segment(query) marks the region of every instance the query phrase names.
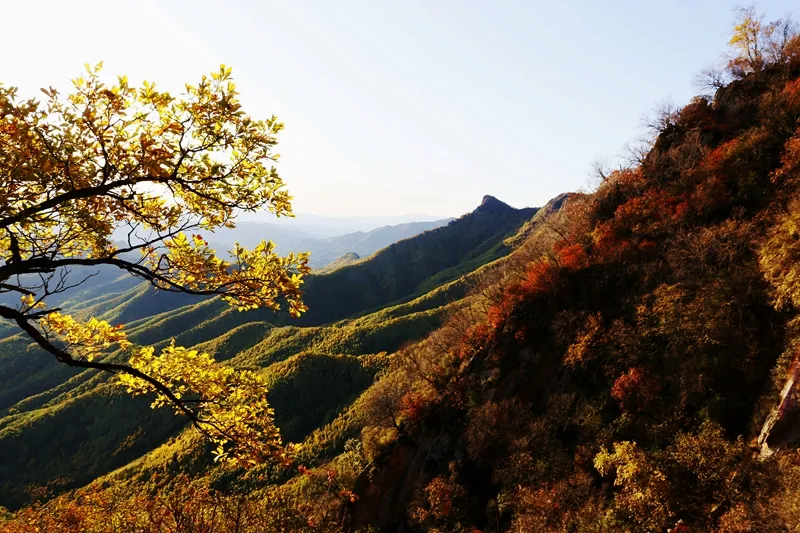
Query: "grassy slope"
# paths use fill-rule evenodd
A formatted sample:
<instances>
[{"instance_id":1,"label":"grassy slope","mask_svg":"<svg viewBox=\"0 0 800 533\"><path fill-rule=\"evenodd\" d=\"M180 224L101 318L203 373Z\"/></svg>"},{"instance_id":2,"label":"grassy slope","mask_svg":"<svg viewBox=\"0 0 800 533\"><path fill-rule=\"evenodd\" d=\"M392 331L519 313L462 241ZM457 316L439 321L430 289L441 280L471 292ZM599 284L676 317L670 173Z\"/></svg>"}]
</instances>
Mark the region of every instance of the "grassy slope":
<instances>
[{"instance_id":1,"label":"grassy slope","mask_svg":"<svg viewBox=\"0 0 800 533\"><path fill-rule=\"evenodd\" d=\"M279 326L281 321L262 313L235 313L214 298L179 307L162 295L154 297L148 287L139 286L114 294L72 303L82 316L98 315L113 321L127 320L130 339L143 344L162 344L171 336L181 345L196 346L240 367L263 368L272 383L272 401L278 412L278 422L290 440L302 440L309 432L334 420L371 381L376 368L364 369L357 356L394 350L440 325L442 314L464 296L469 285L465 278L443 284L434 277L444 270L460 268L466 272L511 250L501 242L531 215L533 210L514 210L501 205L465 216L448 226L399 243L359 263L316 278L308 287L309 300L320 302L323 296L314 296L330 285L327 295L350 283L348 293L363 294L370 284L384 299L409 300L409 296L431 288L412 300L386 307L391 301L367 297L341 307L329 306L326 318L322 312L306 326ZM22 458L0 466L0 503L14 507L25 500L19 489L22 484L41 484L62 476L64 487L79 485L120 467L175 435L184 422L165 411L152 415L145 401L128 399L109 386L107 376L72 370L53 363L17 337L0 340L0 356L10 361L0 379L18 384L0 395L5 416L0 419L0 454ZM451 247L451 258L426 261L432 250ZM316 326L351 311L362 316ZM31 352L23 365L18 356L23 349ZM50 453L46 460L39 459L46 444ZM378 310L366 311L373 302ZM148 315L148 309L164 311ZM454 261L467 261L466 268ZM391 283L393 275L401 279Z\"/></svg>"},{"instance_id":2,"label":"grassy slope","mask_svg":"<svg viewBox=\"0 0 800 533\"><path fill-rule=\"evenodd\" d=\"M388 363L394 350L434 329L451 309L471 304L470 288L488 271L503 269L525 251L524 247L510 248L511 253L414 299L322 327L284 327L272 329L264 340L237 355L231 362L237 366L264 370L271 384L271 402L275 408L278 422L288 440L304 444L298 460L304 464L316 464L341 452L346 441L358 435L368 419L363 411L364 397L373 381L364 378ZM193 431L187 430L158 448L105 477L107 481L134 480L147 484L153 474L202 473L213 478L238 478L238 474L226 473L213 463L206 447ZM511 237L520 245L525 239L550 243L556 238L544 223L558 216L562 201L547 206L519 231L526 235ZM391 353L387 356L371 356L376 346ZM247 478L256 478L265 473L256 468ZM357 365L355 356L365 364Z\"/></svg>"}]
</instances>

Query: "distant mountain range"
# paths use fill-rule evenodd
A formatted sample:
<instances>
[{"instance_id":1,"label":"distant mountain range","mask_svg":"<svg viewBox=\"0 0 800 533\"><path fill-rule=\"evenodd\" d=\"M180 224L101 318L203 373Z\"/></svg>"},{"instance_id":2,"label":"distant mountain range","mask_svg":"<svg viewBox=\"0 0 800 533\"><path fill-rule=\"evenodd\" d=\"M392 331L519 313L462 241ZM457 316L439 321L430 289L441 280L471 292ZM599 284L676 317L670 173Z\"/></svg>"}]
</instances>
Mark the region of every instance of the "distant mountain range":
<instances>
[{"instance_id":1,"label":"distant mountain range","mask_svg":"<svg viewBox=\"0 0 800 533\"><path fill-rule=\"evenodd\" d=\"M314 238L323 238L333 237L350 233L367 232L380 227L402 225L414 222L432 222L449 218L445 217L420 214L388 215L350 216L325 216L306 213L297 213L291 218L286 217L276 218L267 214L259 213L255 214L243 213L240 218L243 223L266 224L287 228Z\"/></svg>"},{"instance_id":2,"label":"distant mountain range","mask_svg":"<svg viewBox=\"0 0 800 533\"><path fill-rule=\"evenodd\" d=\"M232 229L222 229L212 234L205 235L211 247L222 256L233 247L234 241L251 248L264 240L272 240L278 253L285 254L292 252L311 252L310 266L321 274L370 256L374 253L394 243L446 225L455 219L450 218L433 221L410 222L388 226L378 227L365 232L359 231L331 237L318 237L295 228L278 224L241 221ZM71 279L75 280L90 276L89 282L59 294L51 295L48 301L52 307L72 299L86 301L97 296L103 296L107 301L110 294L119 294L140 284L141 281L114 267L102 266L98 267L75 267L71 269ZM0 294L0 303L15 306L18 302L18 295L14 293ZM173 294L161 296L174 302L181 298ZM368 217L375 220L379 217Z\"/></svg>"},{"instance_id":3,"label":"distant mountain range","mask_svg":"<svg viewBox=\"0 0 800 533\"><path fill-rule=\"evenodd\" d=\"M323 268L345 254L354 253L361 257L365 257L393 243L448 224L453 218L432 221L416 221L378 227L365 231L358 231L323 238L320 232L314 233L305 231L299 226L285 224L250 222L246 221L237 223L236 228L219 230L206 238L219 253L231 249L233 241L248 247L254 246L262 240L272 240L278 253L285 254L289 252L311 252L310 265L314 268Z\"/></svg>"}]
</instances>

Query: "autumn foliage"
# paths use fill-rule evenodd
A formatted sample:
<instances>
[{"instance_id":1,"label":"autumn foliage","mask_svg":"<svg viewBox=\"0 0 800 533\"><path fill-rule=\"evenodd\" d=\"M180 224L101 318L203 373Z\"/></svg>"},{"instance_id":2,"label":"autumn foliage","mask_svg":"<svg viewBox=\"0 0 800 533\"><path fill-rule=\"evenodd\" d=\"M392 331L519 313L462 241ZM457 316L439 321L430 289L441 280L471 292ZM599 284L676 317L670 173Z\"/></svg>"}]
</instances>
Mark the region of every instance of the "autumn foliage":
<instances>
[{"instance_id":1,"label":"autumn foliage","mask_svg":"<svg viewBox=\"0 0 800 533\"><path fill-rule=\"evenodd\" d=\"M795 472L785 463L762 461L747 443L756 438L787 369L783 352L797 343L798 219L800 155L797 102L800 66L795 53L798 41L790 21L767 23L745 9L734 32L728 81L713 98L701 97L663 118L650 149L634 166L609 173L593 194L572 197L551 247L520 265L500 290L492 292L485 311L447 351L457 354L449 366L438 367L447 388L424 396L431 405L421 420L402 430L425 450L435 441L437 460L425 469L407 515L420 531L785 531L797 526L785 514L797 504L790 497ZM442 352L431 350L430 359L444 358Z\"/></svg>"},{"instance_id":2,"label":"autumn foliage","mask_svg":"<svg viewBox=\"0 0 800 533\"><path fill-rule=\"evenodd\" d=\"M767 22L745 9L733 32L727 77L714 96L700 97L662 119L649 148L631 167L609 173L591 194L571 195L552 230L531 235L510 260L495 268L469 301L453 311L446 323L423 340L400 348L348 414L352 436L339 456L318 456L319 465L305 467L282 486L294 509L301 509L305 526L320 531L354 530L475 531L785 532L795 530L800 520L800 470L795 441L764 458L755 442L769 412L774 408L800 337L800 142L797 95L800 84L800 43L790 21ZM155 354L146 352L142 366L153 371ZM38 508L19 513L14 528L31 513Z\"/></svg>"},{"instance_id":3,"label":"autumn foliage","mask_svg":"<svg viewBox=\"0 0 800 533\"><path fill-rule=\"evenodd\" d=\"M290 198L273 163L278 160L273 150L283 126L275 117L257 121L243 111L229 68L224 66L195 85L187 84L183 95L174 96L145 81L137 88L123 76L109 86L101 79L101 65L86 67L86 74L73 80L73 91L65 95L52 88L42 89L45 100L21 99L15 87L0 86L0 217L0 292L19 295L19 306L0 305L0 317L11 321L43 350L65 365L113 372L130 393L155 395L154 407L169 403L215 443L218 456L244 465L284 456L266 397L266 386L257 375L219 366L207 355L171 345L155 356L152 348L132 345L123 327L94 317L83 321L48 305L54 296L91 279L81 268L111 268L141 278L160 290L202 296L217 296L241 311L259 308L286 309L294 317L307 310L300 297L303 278L309 271L307 254L276 255L273 243L263 241L250 251L236 243L226 255L211 249L201 234L222 227L232 228L240 211L268 210L278 216L292 216Z\"/></svg>"}]
</instances>

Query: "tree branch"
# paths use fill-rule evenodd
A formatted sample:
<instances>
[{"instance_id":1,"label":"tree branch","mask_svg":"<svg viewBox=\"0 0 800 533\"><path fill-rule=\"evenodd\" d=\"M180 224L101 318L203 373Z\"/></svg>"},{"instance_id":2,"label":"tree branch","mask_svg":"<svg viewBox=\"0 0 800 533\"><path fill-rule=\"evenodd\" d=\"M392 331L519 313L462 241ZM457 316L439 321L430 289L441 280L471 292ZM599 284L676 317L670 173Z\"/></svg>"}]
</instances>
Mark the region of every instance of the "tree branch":
<instances>
[{"instance_id":1,"label":"tree branch","mask_svg":"<svg viewBox=\"0 0 800 533\"><path fill-rule=\"evenodd\" d=\"M199 418L196 413L179 400L169 388L154 378L134 368L124 364L89 361L75 358L69 353L55 345L28 320L34 315L25 315L19 311L0 305L0 317L14 320L20 328L24 331L43 349L55 356L58 361L72 367L95 369L114 373L123 372L145 381L166 397L171 403L190 419L195 426L203 433L208 436L208 432L202 427L201 423L207 423Z\"/></svg>"},{"instance_id":2,"label":"tree branch","mask_svg":"<svg viewBox=\"0 0 800 533\"><path fill-rule=\"evenodd\" d=\"M133 177L97 186L71 190L53 197L38 204L27 208L6 217L0 220L0 229L7 228L13 224L18 223L38 213L58 206L70 201L104 195L116 188L148 182L157 183L162 183L170 181L170 177L152 176L142 176L138 177Z\"/></svg>"}]
</instances>

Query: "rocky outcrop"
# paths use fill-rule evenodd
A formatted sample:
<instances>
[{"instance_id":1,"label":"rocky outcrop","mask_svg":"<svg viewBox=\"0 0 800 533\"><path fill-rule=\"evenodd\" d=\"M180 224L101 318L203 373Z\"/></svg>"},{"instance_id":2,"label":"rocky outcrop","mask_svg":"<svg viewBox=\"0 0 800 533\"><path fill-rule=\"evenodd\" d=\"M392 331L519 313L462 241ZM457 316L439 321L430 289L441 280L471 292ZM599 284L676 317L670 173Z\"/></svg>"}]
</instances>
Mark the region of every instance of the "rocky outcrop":
<instances>
[{"instance_id":1,"label":"rocky outcrop","mask_svg":"<svg viewBox=\"0 0 800 533\"><path fill-rule=\"evenodd\" d=\"M766 419L758 440L762 457L766 458L775 453L780 448L797 443L800 439L800 360L797 353L793 362L790 366L787 378L780 395L779 403Z\"/></svg>"},{"instance_id":2,"label":"rocky outcrop","mask_svg":"<svg viewBox=\"0 0 800 533\"><path fill-rule=\"evenodd\" d=\"M395 528L400 527L405 523L407 507L413 496L415 490L427 483L432 476L431 462L435 462L436 456L434 450L437 440L435 436L425 436L418 445L408 437L402 436L391 446L380 464L373 471L364 473L356 482L355 491L360 497L351 508L352 525L362 526L366 524Z\"/></svg>"}]
</instances>

